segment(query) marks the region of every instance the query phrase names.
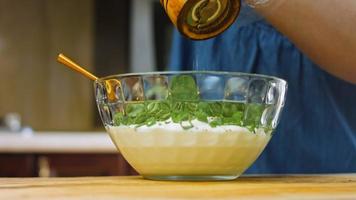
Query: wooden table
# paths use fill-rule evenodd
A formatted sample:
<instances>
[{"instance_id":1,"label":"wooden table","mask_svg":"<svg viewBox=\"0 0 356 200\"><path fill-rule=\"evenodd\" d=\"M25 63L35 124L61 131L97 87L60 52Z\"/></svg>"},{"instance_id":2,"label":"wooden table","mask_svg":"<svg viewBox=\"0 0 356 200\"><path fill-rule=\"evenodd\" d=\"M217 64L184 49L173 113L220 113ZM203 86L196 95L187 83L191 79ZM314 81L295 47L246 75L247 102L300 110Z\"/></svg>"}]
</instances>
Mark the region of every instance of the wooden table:
<instances>
[{"instance_id":1,"label":"wooden table","mask_svg":"<svg viewBox=\"0 0 356 200\"><path fill-rule=\"evenodd\" d=\"M249 199L291 199L295 200L304 199L327 199L331 200L338 199L356 200L356 174L344 174L342 175L329 175L261 176L256 176L242 177L234 181L218 182L183 182L155 181L145 180L140 177L135 176L131 177L99 177L77 178L18 178L8 179L4 178L0 179L0 199L7 199L11 200L24 199L49 199L53 200L64 199L68 200L77 199L113 200L134 199Z\"/></svg>"}]
</instances>

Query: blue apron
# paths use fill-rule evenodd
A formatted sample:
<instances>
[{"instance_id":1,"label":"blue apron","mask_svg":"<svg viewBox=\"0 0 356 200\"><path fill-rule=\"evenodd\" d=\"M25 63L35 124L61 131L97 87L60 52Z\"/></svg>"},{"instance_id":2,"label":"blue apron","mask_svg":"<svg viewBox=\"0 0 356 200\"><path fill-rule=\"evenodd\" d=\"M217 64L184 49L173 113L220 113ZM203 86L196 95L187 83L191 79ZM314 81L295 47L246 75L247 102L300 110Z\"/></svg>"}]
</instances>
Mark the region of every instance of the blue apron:
<instances>
[{"instance_id":1,"label":"blue apron","mask_svg":"<svg viewBox=\"0 0 356 200\"><path fill-rule=\"evenodd\" d=\"M289 83L286 105L279 124L271 141L256 162L248 169L246 173L321 173L356 172L356 85L346 82L335 77L322 70L302 53L286 38L265 21L253 14L245 8L238 20L226 31L218 37L205 41L192 41L184 38L175 31L171 55L170 70L205 70L234 71L272 75L285 79Z\"/></svg>"}]
</instances>

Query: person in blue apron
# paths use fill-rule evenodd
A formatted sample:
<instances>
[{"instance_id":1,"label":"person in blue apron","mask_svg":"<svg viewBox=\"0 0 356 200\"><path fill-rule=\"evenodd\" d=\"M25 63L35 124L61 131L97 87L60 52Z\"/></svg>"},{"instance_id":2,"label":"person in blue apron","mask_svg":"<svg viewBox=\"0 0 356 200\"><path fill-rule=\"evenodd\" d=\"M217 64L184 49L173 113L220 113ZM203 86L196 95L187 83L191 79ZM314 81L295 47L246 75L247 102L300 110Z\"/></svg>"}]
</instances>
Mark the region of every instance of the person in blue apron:
<instances>
[{"instance_id":1,"label":"person in blue apron","mask_svg":"<svg viewBox=\"0 0 356 200\"><path fill-rule=\"evenodd\" d=\"M243 6L241 13L237 21L227 30L222 34L212 39L201 41L194 41L184 38L175 30L169 69L173 71L186 70L199 70L232 71L271 75L285 79L288 83L288 92L285 107L279 124L271 141L256 162L248 169L246 173L319 173L356 172L356 65L347 67L348 57L338 62L338 56L346 56L351 54L347 51L338 52L337 48L343 48L342 41L348 39L344 32L339 32L335 23L335 40L324 41L336 49L335 54L325 55L329 49L321 48L323 44L318 41L324 39L316 37L314 46L309 47L298 40L298 34L309 33L307 29L290 30L282 25L278 27L285 32L290 33L288 38L293 38L294 43L274 28L273 23L279 25L279 20L259 17L249 6ZM326 26L323 16L311 16L314 20L318 20ZM349 5L339 6L343 9L347 7L356 8L356 5L348 0ZM300 51L295 44L304 48L305 52L309 52L308 56ZM327 62L323 68L312 61ZM335 61L340 68L334 68L327 66ZM281 7L273 10L273 14L278 15ZM298 19L291 16L290 20L297 23ZM313 11L313 6L304 8L309 11ZM282 8L288 11L292 12L294 8ZM323 30L321 26L319 34L324 34ZM350 30L355 30L356 23ZM339 23L342 18L348 16L340 16ZM311 30L312 34L319 30ZM300 14L307 16L307 14L301 12ZM307 20L305 23L314 23ZM349 43L356 44L354 40ZM313 61L307 57L313 57Z\"/></svg>"}]
</instances>

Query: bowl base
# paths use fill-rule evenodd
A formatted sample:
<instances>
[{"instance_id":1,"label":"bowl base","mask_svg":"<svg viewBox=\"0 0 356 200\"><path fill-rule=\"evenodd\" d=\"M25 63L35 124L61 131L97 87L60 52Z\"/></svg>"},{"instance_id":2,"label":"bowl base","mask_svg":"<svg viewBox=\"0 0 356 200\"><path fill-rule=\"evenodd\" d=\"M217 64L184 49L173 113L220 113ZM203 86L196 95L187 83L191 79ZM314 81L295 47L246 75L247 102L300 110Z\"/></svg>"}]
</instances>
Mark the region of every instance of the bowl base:
<instances>
[{"instance_id":1,"label":"bowl base","mask_svg":"<svg viewBox=\"0 0 356 200\"><path fill-rule=\"evenodd\" d=\"M188 176L190 175L185 176L185 175L180 176L168 175L149 176L147 176L143 175L144 178L147 179L153 180L172 181L229 181L234 180L240 176L238 175L215 175L217 176L211 175L205 175L207 176L201 175L203 176L194 175Z\"/></svg>"}]
</instances>

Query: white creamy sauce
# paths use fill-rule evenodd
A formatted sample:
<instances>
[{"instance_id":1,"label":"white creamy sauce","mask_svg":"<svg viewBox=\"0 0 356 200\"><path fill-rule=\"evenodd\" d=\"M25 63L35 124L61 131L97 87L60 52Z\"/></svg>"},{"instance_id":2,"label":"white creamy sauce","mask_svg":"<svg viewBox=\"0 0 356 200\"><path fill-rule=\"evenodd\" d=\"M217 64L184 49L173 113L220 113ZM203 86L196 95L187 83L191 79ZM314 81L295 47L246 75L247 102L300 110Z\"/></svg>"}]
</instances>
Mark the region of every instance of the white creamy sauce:
<instances>
[{"instance_id":1,"label":"white creamy sauce","mask_svg":"<svg viewBox=\"0 0 356 200\"><path fill-rule=\"evenodd\" d=\"M249 167L261 153L269 141L271 136L260 129L253 133L243 127L232 125L225 125L212 128L209 124L195 120L192 123L194 127L187 130L184 130L179 123L172 123L159 122L152 126L142 126L135 129L135 125L125 126L110 126L106 128L115 144L126 159L140 174L149 176L166 175L239 175Z\"/></svg>"}]
</instances>

